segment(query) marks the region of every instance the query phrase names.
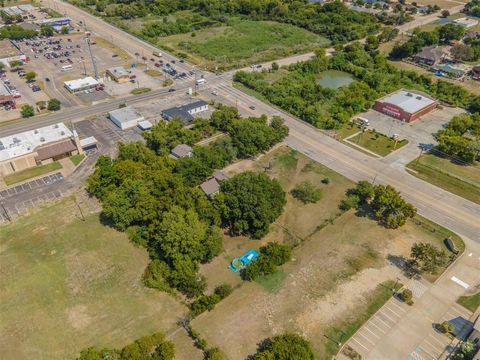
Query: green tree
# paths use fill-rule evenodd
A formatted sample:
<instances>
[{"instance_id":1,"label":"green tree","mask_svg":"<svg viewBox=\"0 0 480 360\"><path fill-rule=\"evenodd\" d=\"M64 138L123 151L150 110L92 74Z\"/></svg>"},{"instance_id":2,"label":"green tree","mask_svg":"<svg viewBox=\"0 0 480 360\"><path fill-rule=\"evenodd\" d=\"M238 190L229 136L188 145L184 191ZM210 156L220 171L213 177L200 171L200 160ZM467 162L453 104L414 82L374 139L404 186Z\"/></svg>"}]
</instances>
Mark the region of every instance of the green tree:
<instances>
[{"instance_id":1,"label":"green tree","mask_svg":"<svg viewBox=\"0 0 480 360\"><path fill-rule=\"evenodd\" d=\"M177 145L184 143L192 146L195 141L199 140L198 136L191 130L183 127L183 124L179 121L175 119L171 121L160 121L152 127L151 131L144 132L143 135L147 142L147 146L153 150L159 155L166 155Z\"/></svg>"},{"instance_id":2,"label":"green tree","mask_svg":"<svg viewBox=\"0 0 480 360\"><path fill-rule=\"evenodd\" d=\"M273 62L271 65L271 70L274 71L275 71L279 70L279 66L277 62Z\"/></svg>"},{"instance_id":3,"label":"green tree","mask_svg":"<svg viewBox=\"0 0 480 360\"><path fill-rule=\"evenodd\" d=\"M213 112L210 118L210 122L213 127L221 131L230 132L231 128L234 121L240 119L240 116L237 109L235 107L231 107L223 105L219 105L218 109Z\"/></svg>"},{"instance_id":4,"label":"green tree","mask_svg":"<svg viewBox=\"0 0 480 360\"><path fill-rule=\"evenodd\" d=\"M41 25L40 32L41 35L44 36L50 37L54 35L54 30L51 26L45 25Z\"/></svg>"},{"instance_id":5,"label":"green tree","mask_svg":"<svg viewBox=\"0 0 480 360\"><path fill-rule=\"evenodd\" d=\"M306 204L307 203L315 203L319 201L321 197L321 193L320 189L316 188L310 181L305 181L300 183L293 189L291 191L292 196Z\"/></svg>"},{"instance_id":6,"label":"green tree","mask_svg":"<svg viewBox=\"0 0 480 360\"><path fill-rule=\"evenodd\" d=\"M14 61L10 61L9 64L12 69L16 68L22 65L22 61L16 60L12 60Z\"/></svg>"},{"instance_id":7,"label":"green tree","mask_svg":"<svg viewBox=\"0 0 480 360\"><path fill-rule=\"evenodd\" d=\"M27 81L31 81L35 79L37 75L34 71L31 71L26 73L25 77Z\"/></svg>"},{"instance_id":8,"label":"green tree","mask_svg":"<svg viewBox=\"0 0 480 360\"><path fill-rule=\"evenodd\" d=\"M441 26L438 30L438 34L440 39L444 42L448 42L454 40L461 40L465 33L465 29L463 26L454 24L448 24Z\"/></svg>"},{"instance_id":9,"label":"green tree","mask_svg":"<svg viewBox=\"0 0 480 360\"><path fill-rule=\"evenodd\" d=\"M68 27L67 26L63 26L61 29L61 34L65 34L63 35L69 34L70 31Z\"/></svg>"},{"instance_id":10,"label":"green tree","mask_svg":"<svg viewBox=\"0 0 480 360\"><path fill-rule=\"evenodd\" d=\"M280 216L286 201L285 194L277 180L271 179L264 173L257 173L248 171L237 175L221 184L222 217L224 222L230 229L233 234L243 234L252 236L254 238L260 238L268 233L270 224Z\"/></svg>"},{"instance_id":11,"label":"green tree","mask_svg":"<svg viewBox=\"0 0 480 360\"><path fill-rule=\"evenodd\" d=\"M227 357L222 353L220 349L216 348L212 348L212 349L207 350L206 360L227 360Z\"/></svg>"},{"instance_id":12,"label":"green tree","mask_svg":"<svg viewBox=\"0 0 480 360\"><path fill-rule=\"evenodd\" d=\"M264 341L261 345L257 353L253 357L254 360L268 360L272 359L285 360L311 360L315 359L314 353L310 343L299 335L286 333L288 334L275 336Z\"/></svg>"},{"instance_id":13,"label":"green tree","mask_svg":"<svg viewBox=\"0 0 480 360\"><path fill-rule=\"evenodd\" d=\"M386 227L394 229L403 226L408 218L412 218L416 215L416 210L412 205L408 203L401 197L399 192L389 185L385 186L379 185L375 187L375 193L373 201L370 203L375 214Z\"/></svg>"},{"instance_id":14,"label":"green tree","mask_svg":"<svg viewBox=\"0 0 480 360\"><path fill-rule=\"evenodd\" d=\"M440 329L443 333L447 334L451 334L454 333L455 329L455 326L451 323L448 321L444 321L444 322L440 324Z\"/></svg>"},{"instance_id":15,"label":"green tree","mask_svg":"<svg viewBox=\"0 0 480 360\"><path fill-rule=\"evenodd\" d=\"M443 16L441 17L448 18L446 17L450 16L450 12L447 10L442 10L441 15Z\"/></svg>"},{"instance_id":16,"label":"green tree","mask_svg":"<svg viewBox=\"0 0 480 360\"><path fill-rule=\"evenodd\" d=\"M411 249L411 257L419 267L420 270L426 272L434 274L437 271L438 267L444 267L448 262L448 257L445 251L441 250L437 248L431 244L427 243L415 243Z\"/></svg>"},{"instance_id":17,"label":"green tree","mask_svg":"<svg viewBox=\"0 0 480 360\"><path fill-rule=\"evenodd\" d=\"M456 351L450 358L453 360L473 360L474 356L477 351L477 347L476 343L472 340L468 340L463 342L462 342Z\"/></svg>"},{"instance_id":18,"label":"green tree","mask_svg":"<svg viewBox=\"0 0 480 360\"><path fill-rule=\"evenodd\" d=\"M48 101L47 109L51 111L57 111L61 109L61 102L57 99L53 98Z\"/></svg>"},{"instance_id":19,"label":"green tree","mask_svg":"<svg viewBox=\"0 0 480 360\"><path fill-rule=\"evenodd\" d=\"M34 108L30 105L23 105L20 112L22 117L25 118L34 116Z\"/></svg>"}]
</instances>

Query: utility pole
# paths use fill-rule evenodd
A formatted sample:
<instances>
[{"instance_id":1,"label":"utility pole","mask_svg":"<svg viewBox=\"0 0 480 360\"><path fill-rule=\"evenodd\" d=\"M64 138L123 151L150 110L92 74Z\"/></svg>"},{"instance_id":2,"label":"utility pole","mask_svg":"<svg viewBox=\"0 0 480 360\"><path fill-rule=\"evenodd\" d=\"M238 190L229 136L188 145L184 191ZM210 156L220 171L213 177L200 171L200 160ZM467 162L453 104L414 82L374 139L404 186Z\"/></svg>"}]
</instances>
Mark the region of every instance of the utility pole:
<instances>
[{"instance_id":1,"label":"utility pole","mask_svg":"<svg viewBox=\"0 0 480 360\"><path fill-rule=\"evenodd\" d=\"M82 220L83 221L85 221L85 218L82 210L80 206L77 201L76 197L74 197L74 201L76 205L79 210Z\"/></svg>"},{"instance_id":2,"label":"utility pole","mask_svg":"<svg viewBox=\"0 0 480 360\"><path fill-rule=\"evenodd\" d=\"M8 221L11 222L11 218L3 202L3 201L0 203L4 213Z\"/></svg>"}]
</instances>

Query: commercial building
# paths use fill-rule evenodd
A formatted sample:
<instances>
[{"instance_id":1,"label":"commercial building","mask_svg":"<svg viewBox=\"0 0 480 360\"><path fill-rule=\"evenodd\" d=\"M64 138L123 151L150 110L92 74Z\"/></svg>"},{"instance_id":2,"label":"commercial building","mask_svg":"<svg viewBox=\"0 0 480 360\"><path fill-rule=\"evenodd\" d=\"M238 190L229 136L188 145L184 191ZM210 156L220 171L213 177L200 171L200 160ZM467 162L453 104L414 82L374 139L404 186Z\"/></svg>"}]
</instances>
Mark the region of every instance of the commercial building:
<instances>
[{"instance_id":1,"label":"commercial building","mask_svg":"<svg viewBox=\"0 0 480 360\"><path fill-rule=\"evenodd\" d=\"M2 62L5 66L9 66L9 63L13 61L22 61L22 62L26 61L26 57L11 41L7 40L0 40L0 62Z\"/></svg>"},{"instance_id":2,"label":"commercial building","mask_svg":"<svg viewBox=\"0 0 480 360\"><path fill-rule=\"evenodd\" d=\"M130 78L130 73L122 67L113 67L106 70L106 76L110 77L110 78L119 83L129 82Z\"/></svg>"},{"instance_id":3,"label":"commercial building","mask_svg":"<svg viewBox=\"0 0 480 360\"><path fill-rule=\"evenodd\" d=\"M207 102L201 100L192 103L179 106L167 109L162 111L161 116L165 119L169 121L175 119L179 119L182 123L187 124L191 123L193 120L193 115L206 111L209 109Z\"/></svg>"},{"instance_id":4,"label":"commercial building","mask_svg":"<svg viewBox=\"0 0 480 360\"><path fill-rule=\"evenodd\" d=\"M37 8L29 4L26 4L22 5L8 7L0 8L0 12L2 12L8 16L14 17L16 16L20 16L25 20L29 18L30 12L36 9L38 9Z\"/></svg>"},{"instance_id":5,"label":"commercial building","mask_svg":"<svg viewBox=\"0 0 480 360\"><path fill-rule=\"evenodd\" d=\"M64 87L69 91L72 93L75 93L87 90L94 89L98 86L99 86L99 83L95 78L91 77L84 77L86 78L72 80L70 81L65 81L64 83Z\"/></svg>"},{"instance_id":6,"label":"commercial building","mask_svg":"<svg viewBox=\"0 0 480 360\"><path fill-rule=\"evenodd\" d=\"M43 164L46 164L62 158L83 152L77 135L71 131L62 123L58 123L37 129L28 131L13 135L0 138L0 176L4 176Z\"/></svg>"},{"instance_id":7,"label":"commercial building","mask_svg":"<svg viewBox=\"0 0 480 360\"><path fill-rule=\"evenodd\" d=\"M175 158L193 157L193 148L188 145L184 144L180 144L171 150L171 156Z\"/></svg>"},{"instance_id":8,"label":"commercial building","mask_svg":"<svg viewBox=\"0 0 480 360\"><path fill-rule=\"evenodd\" d=\"M137 126L139 122L141 122L145 120L143 116L135 109L131 107L120 108L109 112L109 117L112 122L116 125L123 130L131 128Z\"/></svg>"},{"instance_id":9,"label":"commercial building","mask_svg":"<svg viewBox=\"0 0 480 360\"><path fill-rule=\"evenodd\" d=\"M421 64L425 65L432 66L439 64L446 56L445 51L440 47L436 46L424 47L420 52L415 55L414 60L417 64Z\"/></svg>"},{"instance_id":10,"label":"commercial building","mask_svg":"<svg viewBox=\"0 0 480 360\"><path fill-rule=\"evenodd\" d=\"M59 18L50 18L38 21L37 24L41 25L45 25L49 26L53 28L57 31L59 31L64 27L70 27L71 22L72 20L68 17L61 17Z\"/></svg>"},{"instance_id":11,"label":"commercial building","mask_svg":"<svg viewBox=\"0 0 480 360\"><path fill-rule=\"evenodd\" d=\"M14 101L14 94L10 89L4 82L0 80L0 104L4 104L11 101Z\"/></svg>"},{"instance_id":12,"label":"commercial building","mask_svg":"<svg viewBox=\"0 0 480 360\"><path fill-rule=\"evenodd\" d=\"M454 20L453 21L454 24L459 25L465 28L470 28L475 26L478 25L479 21L478 20L466 17L462 17Z\"/></svg>"},{"instance_id":13,"label":"commercial building","mask_svg":"<svg viewBox=\"0 0 480 360\"><path fill-rule=\"evenodd\" d=\"M392 117L408 123L412 122L436 108L438 104L438 101L426 95L405 90L400 90L376 101L373 108L377 111Z\"/></svg>"}]
</instances>

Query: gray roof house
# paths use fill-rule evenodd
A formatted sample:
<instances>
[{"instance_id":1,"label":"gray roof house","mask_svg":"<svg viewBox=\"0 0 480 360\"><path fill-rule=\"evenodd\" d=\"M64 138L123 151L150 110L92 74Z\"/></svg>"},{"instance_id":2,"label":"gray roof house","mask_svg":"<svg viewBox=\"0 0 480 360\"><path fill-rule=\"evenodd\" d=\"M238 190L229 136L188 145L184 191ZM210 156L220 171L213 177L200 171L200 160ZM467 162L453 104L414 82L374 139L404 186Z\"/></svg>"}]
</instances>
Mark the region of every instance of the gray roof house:
<instances>
[{"instance_id":1,"label":"gray roof house","mask_svg":"<svg viewBox=\"0 0 480 360\"><path fill-rule=\"evenodd\" d=\"M432 66L436 65L442 61L445 57L446 55L444 51L441 47L435 46L429 46L431 47L426 47L422 49L423 50L416 54L414 58L415 62Z\"/></svg>"},{"instance_id":2,"label":"gray roof house","mask_svg":"<svg viewBox=\"0 0 480 360\"><path fill-rule=\"evenodd\" d=\"M184 144L180 144L171 150L171 153L172 157L177 158L192 157L193 155L193 148L188 145Z\"/></svg>"},{"instance_id":3,"label":"gray roof house","mask_svg":"<svg viewBox=\"0 0 480 360\"><path fill-rule=\"evenodd\" d=\"M187 124L191 123L193 120L193 115L204 111L208 110L208 103L202 100L200 100L191 103L163 110L161 116L168 121L175 119L179 119L182 123Z\"/></svg>"},{"instance_id":4,"label":"gray roof house","mask_svg":"<svg viewBox=\"0 0 480 360\"><path fill-rule=\"evenodd\" d=\"M211 197L212 197L217 194L220 190L220 185L218 181L214 178L210 178L204 182L200 185L200 189L204 192L206 196Z\"/></svg>"}]
</instances>

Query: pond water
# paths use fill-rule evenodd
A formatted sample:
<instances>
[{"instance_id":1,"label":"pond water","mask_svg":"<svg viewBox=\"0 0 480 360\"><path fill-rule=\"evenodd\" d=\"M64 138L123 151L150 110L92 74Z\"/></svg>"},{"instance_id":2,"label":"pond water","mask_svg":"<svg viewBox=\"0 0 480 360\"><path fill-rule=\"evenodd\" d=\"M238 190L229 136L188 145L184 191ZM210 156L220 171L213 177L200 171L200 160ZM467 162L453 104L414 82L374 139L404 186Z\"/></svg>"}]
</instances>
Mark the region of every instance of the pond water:
<instances>
[{"instance_id":1,"label":"pond water","mask_svg":"<svg viewBox=\"0 0 480 360\"><path fill-rule=\"evenodd\" d=\"M354 76L348 73L342 71L334 70L328 70L319 74L318 81L319 84L327 88L333 89L337 89L343 86L349 85L351 83L355 80Z\"/></svg>"}]
</instances>

